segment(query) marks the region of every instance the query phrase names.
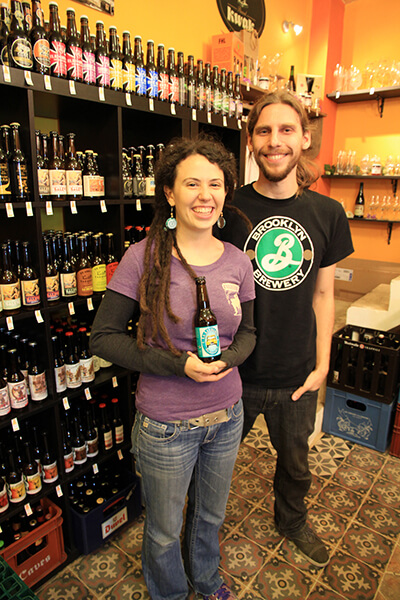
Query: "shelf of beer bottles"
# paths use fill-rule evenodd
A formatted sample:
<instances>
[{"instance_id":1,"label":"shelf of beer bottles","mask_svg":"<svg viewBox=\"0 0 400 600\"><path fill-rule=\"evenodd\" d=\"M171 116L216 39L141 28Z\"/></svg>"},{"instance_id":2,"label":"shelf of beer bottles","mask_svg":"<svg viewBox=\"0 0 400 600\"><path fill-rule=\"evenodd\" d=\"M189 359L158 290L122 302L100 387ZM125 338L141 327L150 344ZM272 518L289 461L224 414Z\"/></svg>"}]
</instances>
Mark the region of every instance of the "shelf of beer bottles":
<instances>
[{"instance_id":1,"label":"shelf of beer bottles","mask_svg":"<svg viewBox=\"0 0 400 600\"><path fill-rule=\"evenodd\" d=\"M0 417L0 430L8 427L12 427L13 423L15 423L14 419L17 419L17 424L36 415L53 408L60 403L58 399L52 399L50 396L44 400L38 402L30 401L26 407L18 409L11 409L11 412L6 415Z\"/></svg>"}]
</instances>

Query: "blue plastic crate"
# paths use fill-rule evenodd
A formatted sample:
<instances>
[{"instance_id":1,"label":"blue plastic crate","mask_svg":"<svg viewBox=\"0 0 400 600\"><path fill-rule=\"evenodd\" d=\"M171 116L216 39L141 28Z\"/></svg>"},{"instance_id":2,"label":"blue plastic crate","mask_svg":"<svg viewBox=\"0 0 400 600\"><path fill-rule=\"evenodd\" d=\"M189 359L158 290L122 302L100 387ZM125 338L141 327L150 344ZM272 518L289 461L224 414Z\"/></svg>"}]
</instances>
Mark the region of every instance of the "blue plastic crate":
<instances>
[{"instance_id":1,"label":"blue plastic crate","mask_svg":"<svg viewBox=\"0 0 400 600\"><path fill-rule=\"evenodd\" d=\"M327 386L322 430L325 432L382 452L386 450L390 442L397 399L390 404L385 404L336 389Z\"/></svg>"}]
</instances>

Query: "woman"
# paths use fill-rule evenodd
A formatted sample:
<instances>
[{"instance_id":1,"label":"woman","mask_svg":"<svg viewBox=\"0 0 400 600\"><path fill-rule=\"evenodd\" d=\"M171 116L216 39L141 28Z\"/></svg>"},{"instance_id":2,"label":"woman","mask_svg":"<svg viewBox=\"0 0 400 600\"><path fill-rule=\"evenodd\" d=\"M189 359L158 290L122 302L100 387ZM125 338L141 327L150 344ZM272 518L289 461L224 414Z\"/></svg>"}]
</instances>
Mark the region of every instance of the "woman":
<instances>
[{"instance_id":1,"label":"woman","mask_svg":"<svg viewBox=\"0 0 400 600\"><path fill-rule=\"evenodd\" d=\"M254 282L249 258L236 248L215 238L211 230L217 221L223 227L223 201L231 199L235 185L235 161L221 144L209 138L196 140L176 140L167 147L157 166L156 181L155 214L147 239L129 248L113 276L93 324L90 342L93 352L117 364L140 372L136 397L136 416L132 434L133 450L138 471L142 477L142 493L146 511L142 557L144 577L152 600L186 600L189 592L188 582L205 600L231 600L236 598L220 577L218 529L223 522L233 469L242 431L241 383L237 367L251 352L255 344L253 321ZM207 364L197 357L194 330L194 316L196 312L196 290L195 277L205 276L211 307L217 318L222 352L219 360ZM128 320L138 318L137 340L126 335ZM183 558L181 554L180 535L187 496L187 504Z\"/></svg>"}]
</instances>

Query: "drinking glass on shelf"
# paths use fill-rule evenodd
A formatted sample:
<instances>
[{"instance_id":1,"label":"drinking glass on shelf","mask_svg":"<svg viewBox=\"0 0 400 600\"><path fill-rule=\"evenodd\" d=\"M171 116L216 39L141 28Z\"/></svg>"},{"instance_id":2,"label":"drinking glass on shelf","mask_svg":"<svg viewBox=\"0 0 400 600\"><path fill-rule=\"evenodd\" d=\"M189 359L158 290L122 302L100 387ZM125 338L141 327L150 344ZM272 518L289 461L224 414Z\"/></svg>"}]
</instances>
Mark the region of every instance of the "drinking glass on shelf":
<instances>
[{"instance_id":1,"label":"drinking glass on shelf","mask_svg":"<svg viewBox=\"0 0 400 600\"><path fill-rule=\"evenodd\" d=\"M347 156L347 162L346 169L345 173L348 175L352 175L355 174L356 158L356 153L357 152L349 150Z\"/></svg>"},{"instance_id":2,"label":"drinking glass on shelf","mask_svg":"<svg viewBox=\"0 0 400 600\"><path fill-rule=\"evenodd\" d=\"M345 173L347 166L347 155L346 151L342 150L341 149L338 153L336 164L336 174L338 175L342 175Z\"/></svg>"},{"instance_id":3,"label":"drinking glass on shelf","mask_svg":"<svg viewBox=\"0 0 400 600\"><path fill-rule=\"evenodd\" d=\"M398 221L400 218L400 204L398 196L397 195L394 197L393 210L393 220Z\"/></svg>"},{"instance_id":4,"label":"drinking glass on shelf","mask_svg":"<svg viewBox=\"0 0 400 600\"><path fill-rule=\"evenodd\" d=\"M385 220L386 218L386 213L388 209L387 195L384 195L382 201L380 205L380 220Z\"/></svg>"},{"instance_id":5,"label":"drinking glass on shelf","mask_svg":"<svg viewBox=\"0 0 400 600\"><path fill-rule=\"evenodd\" d=\"M370 167L370 158L368 154L365 154L361 160L360 161L360 170L362 175L366 175L369 173Z\"/></svg>"},{"instance_id":6,"label":"drinking glass on shelf","mask_svg":"<svg viewBox=\"0 0 400 600\"><path fill-rule=\"evenodd\" d=\"M376 213L379 203L379 196L372 195L368 204L367 218L371 219L375 219L377 218Z\"/></svg>"}]
</instances>

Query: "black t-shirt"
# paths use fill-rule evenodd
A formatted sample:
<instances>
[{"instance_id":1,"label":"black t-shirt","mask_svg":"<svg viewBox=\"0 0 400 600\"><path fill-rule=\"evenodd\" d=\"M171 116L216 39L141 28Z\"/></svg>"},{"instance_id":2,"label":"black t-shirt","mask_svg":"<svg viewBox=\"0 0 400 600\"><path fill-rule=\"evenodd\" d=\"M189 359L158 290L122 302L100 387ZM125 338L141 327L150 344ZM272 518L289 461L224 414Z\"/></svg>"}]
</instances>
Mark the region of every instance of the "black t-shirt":
<instances>
[{"instance_id":1,"label":"black t-shirt","mask_svg":"<svg viewBox=\"0 0 400 600\"><path fill-rule=\"evenodd\" d=\"M300 386L315 366L316 346L316 324L312 303L318 270L334 264L354 252L348 222L342 206L336 201L326 196L307 190L298 196L282 200L268 198L256 192L251 184L236 190L233 204L245 213L254 225L250 235L239 217L227 209L224 213L228 223L219 236L243 249L252 258L256 287L255 324L257 331L257 342L255 350L241 367L241 374L244 381L272 388Z\"/></svg>"}]
</instances>

